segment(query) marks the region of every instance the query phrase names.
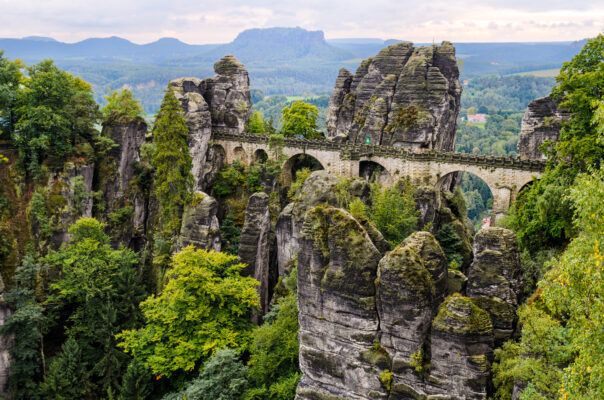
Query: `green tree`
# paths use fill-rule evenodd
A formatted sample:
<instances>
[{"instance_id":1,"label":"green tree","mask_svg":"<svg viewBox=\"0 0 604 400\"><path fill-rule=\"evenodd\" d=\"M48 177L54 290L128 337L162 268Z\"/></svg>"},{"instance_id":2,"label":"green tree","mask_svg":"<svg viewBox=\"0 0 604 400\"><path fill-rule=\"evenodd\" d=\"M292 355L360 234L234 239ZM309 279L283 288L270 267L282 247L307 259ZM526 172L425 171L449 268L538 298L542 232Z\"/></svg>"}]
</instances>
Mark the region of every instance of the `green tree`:
<instances>
[{"instance_id":1,"label":"green tree","mask_svg":"<svg viewBox=\"0 0 604 400\"><path fill-rule=\"evenodd\" d=\"M297 283L297 268L294 268L290 274L281 281L288 294L280 298L265 317L265 323L254 330L252 343L250 347L250 356L248 364L250 381L253 387L243 396L249 400L271 399L290 400L294 397L297 384L301 374L299 368L298 355L299 351L298 332L298 315L296 287Z\"/></svg>"},{"instance_id":2,"label":"green tree","mask_svg":"<svg viewBox=\"0 0 604 400\"><path fill-rule=\"evenodd\" d=\"M316 139L324 136L317 130L318 109L313 105L300 101L295 101L289 106L283 107L281 118L282 124L281 133L286 137L301 137L309 139Z\"/></svg>"},{"instance_id":3,"label":"green tree","mask_svg":"<svg viewBox=\"0 0 604 400\"><path fill-rule=\"evenodd\" d=\"M563 124L558 142L555 149L555 160L563 164L568 164L570 171L584 171L591 166L599 166L604 156L604 144L598 130L593 128L597 121L597 104L604 94L604 35L600 34L595 38L588 40L580 52L569 62L564 63L556 79L558 83L552 92L552 96L561 101L560 107L564 108L573 114L569 122Z\"/></svg>"},{"instance_id":4,"label":"green tree","mask_svg":"<svg viewBox=\"0 0 604 400\"><path fill-rule=\"evenodd\" d=\"M123 377L121 391L119 397L120 400L141 400L146 398L151 394L153 389L152 387L151 372L147 369L137 360L133 359L129 364Z\"/></svg>"},{"instance_id":5,"label":"green tree","mask_svg":"<svg viewBox=\"0 0 604 400\"><path fill-rule=\"evenodd\" d=\"M52 270L58 272L59 278L50 284L50 294L46 302L53 308L53 315L66 318L66 335L76 340L92 384L98 384L104 394L110 390L117 392L121 386L121 380L129 361L129 357L117 349L115 335L124 329L136 328L143 318L137 306L146 296L136 272L137 257L130 249L115 250L111 248L109 238L104 232L104 225L93 218L81 218L70 228L71 240L69 244L57 252L49 254L44 260Z\"/></svg>"},{"instance_id":6,"label":"green tree","mask_svg":"<svg viewBox=\"0 0 604 400\"><path fill-rule=\"evenodd\" d=\"M127 88L123 88L118 92L109 90L109 94L105 97L107 104L102 109L103 118L107 120L108 118L133 119L137 117L142 117L144 110L139 100L135 99L131 91Z\"/></svg>"},{"instance_id":7,"label":"green tree","mask_svg":"<svg viewBox=\"0 0 604 400\"><path fill-rule=\"evenodd\" d=\"M242 347L249 343L252 325L249 318L249 311L258 306L258 297L255 287L258 283L253 278L240 276L239 272L244 268L244 264L236 264L237 257L218 252L209 252L188 246L173 256L172 268L167 273L172 277L158 296L151 296L140 305L145 317L145 325L139 329L125 331L118 335L121 342L119 346L131 354L156 375L169 377L175 373L191 371L218 349L225 347Z\"/></svg>"},{"instance_id":8,"label":"green tree","mask_svg":"<svg viewBox=\"0 0 604 400\"><path fill-rule=\"evenodd\" d=\"M0 135L5 134L10 135L13 131L16 120L16 103L19 91L19 86L23 78L21 71L23 67L22 63L18 60L10 61L3 56L4 51L0 49Z\"/></svg>"},{"instance_id":9,"label":"green tree","mask_svg":"<svg viewBox=\"0 0 604 400\"><path fill-rule=\"evenodd\" d=\"M92 393L89 383L89 379L86 366L82 356L82 352L76 340L70 337L62 346L62 352L53 358L50 363L47 373L44 380L40 386L40 390L44 399L66 400L81 399L85 398Z\"/></svg>"},{"instance_id":10,"label":"green tree","mask_svg":"<svg viewBox=\"0 0 604 400\"><path fill-rule=\"evenodd\" d=\"M498 397L509 400L514 380L520 380L528 385L521 399L526 400L535 398L554 399L599 399L604 397L604 366L601 361L604 357L604 282L601 275L604 258L604 233L602 229L604 218L602 207L604 200L604 167L596 172L580 174L568 194L574 205L575 213L574 223L578 233L560 256L552 259L547 265L548 272L539 283L539 290L519 312L522 325L522 335L519 342L508 342L497 354L498 364L494 365L495 382L498 387Z\"/></svg>"},{"instance_id":11,"label":"green tree","mask_svg":"<svg viewBox=\"0 0 604 400\"><path fill-rule=\"evenodd\" d=\"M251 133L260 134L266 134L264 117L262 113L258 111L254 111L248 123L247 127L247 131Z\"/></svg>"},{"instance_id":12,"label":"green tree","mask_svg":"<svg viewBox=\"0 0 604 400\"><path fill-rule=\"evenodd\" d=\"M13 337L14 344L10 349L10 360L11 358L9 384L14 393L14 399L34 400L39 398L36 382L40 379L42 370L42 361L40 349L42 340L43 308L36 300L36 289L42 267L36 263L33 255L29 254L24 257L22 264L17 268L15 273L16 287L6 293L5 298L15 312L5 318L4 323L0 328L0 332L5 338Z\"/></svg>"},{"instance_id":13,"label":"green tree","mask_svg":"<svg viewBox=\"0 0 604 400\"><path fill-rule=\"evenodd\" d=\"M166 90L162 104L154 122L153 136L156 147L153 156L153 164L156 174L155 194L159 202L162 228L170 233L176 233L180 229L182 213L185 205L190 199L193 183L193 177L191 173L192 163L187 141L189 132L178 101L174 95L171 87Z\"/></svg>"},{"instance_id":14,"label":"green tree","mask_svg":"<svg viewBox=\"0 0 604 400\"><path fill-rule=\"evenodd\" d=\"M371 201L371 205L368 210L368 217L373 222L384 237L394 247L398 246L417 226L418 214L416 207L413 188L410 182L406 180L402 180L398 183L390 188L383 188L376 182L372 183L370 195Z\"/></svg>"},{"instance_id":15,"label":"green tree","mask_svg":"<svg viewBox=\"0 0 604 400\"><path fill-rule=\"evenodd\" d=\"M95 126L100 116L98 106L92 96L92 89L89 84L59 69L50 60L46 60L27 69L29 78L25 80L23 90L19 93L17 113L18 119L13 135L13 140L19 150L21 160L27 171L34 175L40 173L40 163L48 157L54 166L60 166L78 142L91 140L98 136Z\"/></svg>"},{"instance_id":16,"label":"green tree","mask_svg":"<svg viewBox=\"0 0 604 400\"><path fill-rule=\"evenodd\" d=\"M201 371L198 377L187 384L184 390L177 393L166 395L161 400L237 400L241 399L241 395L248 385L247 373L247 369L239 359L239 354L233 349L225 348L217 351L210 359L205 362Z\"/></svg>"}]
</instances>

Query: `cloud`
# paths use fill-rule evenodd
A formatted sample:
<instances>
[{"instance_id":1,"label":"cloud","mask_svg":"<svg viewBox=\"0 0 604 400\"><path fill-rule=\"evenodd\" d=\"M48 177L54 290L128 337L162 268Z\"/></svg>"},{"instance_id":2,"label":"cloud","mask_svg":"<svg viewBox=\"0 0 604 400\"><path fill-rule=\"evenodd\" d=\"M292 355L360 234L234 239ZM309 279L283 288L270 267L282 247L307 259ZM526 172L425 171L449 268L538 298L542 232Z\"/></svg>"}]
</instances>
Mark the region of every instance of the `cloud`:
<instances>
[{"instance_id":1,"label":"cloud","mask_svg":"<svg viewBox=\"0 0 604 400\"><path fill-rule=\"evenodd\" d=\"M327 37L366 37L397 38L419 42L447 40L458 41L526 41L573 40L594 36L603 28L604 4L588 0L536 0L487 0L479 2L466 0L435 0L423 4L414 0L330 0L224 0L220 1L198 0L97 0L93 1L53 0L0 0L0 37L18 37L32 35L52 36L59 40L71 42L87 38L117 35L139 43L149 42L164 36L175 36L188 43L216 43L232 41L241 30L253 27L294 26L324 31Z\"/></svg>"}]
</instances>

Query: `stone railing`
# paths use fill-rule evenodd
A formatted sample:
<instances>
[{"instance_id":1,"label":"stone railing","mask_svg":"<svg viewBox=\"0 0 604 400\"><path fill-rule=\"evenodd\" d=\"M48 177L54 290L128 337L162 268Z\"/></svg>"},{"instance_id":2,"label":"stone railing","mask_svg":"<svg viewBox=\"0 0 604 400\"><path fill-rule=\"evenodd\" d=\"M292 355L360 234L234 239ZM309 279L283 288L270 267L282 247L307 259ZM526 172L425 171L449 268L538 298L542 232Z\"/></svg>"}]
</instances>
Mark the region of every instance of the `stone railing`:
<instances>
[{"instance_id":1,"label":"stone railing","mask_svg":"<svg viewBox=\"0 0 604 400\"><path fill-rule=\"evenodd\" d=\"M412 161L455 163L485 167L516 169L529 171L542 172L545 168L546 162L542 160L527 160L510 157L490 156L451 152L442 152L433 150L416 152L406 148L399 147L342 143L327 139L316 139L284 138L282 147L290 147L305 150L309 149L339 152L342 159L353 160L358 160L362 158L376 157L395 158ZM213 133L211 139L262 144L268 144L269 136L245 133L241 134L221 133Z\"/></svg>"}]
</instances>

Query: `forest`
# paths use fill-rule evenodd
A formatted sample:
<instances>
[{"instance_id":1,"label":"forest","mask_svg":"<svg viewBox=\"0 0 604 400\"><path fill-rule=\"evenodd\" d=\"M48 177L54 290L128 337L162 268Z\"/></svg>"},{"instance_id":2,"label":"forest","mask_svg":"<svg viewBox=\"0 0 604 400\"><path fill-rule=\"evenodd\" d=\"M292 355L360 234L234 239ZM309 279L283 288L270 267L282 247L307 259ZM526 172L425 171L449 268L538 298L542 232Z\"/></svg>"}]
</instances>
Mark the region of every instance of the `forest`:
<instances>
[{"instance_id":1,"label":"forest","mask_svg":"<svg viewBox=\"0 0 604 400\"><path fill-rule=\"evenodd\" d=\"M0 253L3 300L9 309L0 332L6 342L11 338L9 388L13 399L100 399L227 400L294 399L299 380L298 263L295 258L282 276L274 277L270 307L263 314L258 281L249 275L238 257L248 198L281 177L283 159L278 146L284 137L319 137L328 100L327 95L290 98L253 89L254 112L246 131L268 136L274 154L247 166L240 162L226 163L217 171L209 194L216 199L220 223L217 228L224 251L208 251L180 245L179 234L188 210L209 200L194 189L187 124L172 86L165 90L150 130L145 133L127 190L117 199L108 198L111 179L118 171L109 130L115 126L138 126L145 123L143 105L128 88L109 92L101 108L90 84L47 60L29 66L0 54ZM485 126L459 121L456 151L478 154L515 156L522 115L528 101L550 93L572 116L562 127L559 140L547 154L547 166L542 178L521 193L501 225L516 233L523 266L523 292L515 335L495 350L490 395L492 399L523 399L604 399L604 281L602 276L604 256L604 166L604 36L598 35L562 67L556 79L517 76L473 78L463 94L461 116L483 111L487 116ZM467 260L463 238L451 223L436 228L420 222L417 188L404 179L388 189L373 181L364 195L351 194L352 179L338 178L334 194L339 207L369 228L373 228L394 249L415 231L432 229L451 270L459 271ZM460 190L444 195L448 205L476 223L493 204L487 187L473 178L465 177ZM288 204L305 201L304 187L314 167L307 162L295 167L293 182L267 194L272 214ZM124 236L134 236L137 201L152 210L144 219L146 243L122 242ZM80 175L62 176L60 172L94 163L94 184L89 188ZM315 241L322 244L322 226L317 225ZM424 354L414 368L421 374ZM391 391L387 372L381 382ZM383 351L378 341L372 350L379 355Z\"/></svg>"}]
</instances>

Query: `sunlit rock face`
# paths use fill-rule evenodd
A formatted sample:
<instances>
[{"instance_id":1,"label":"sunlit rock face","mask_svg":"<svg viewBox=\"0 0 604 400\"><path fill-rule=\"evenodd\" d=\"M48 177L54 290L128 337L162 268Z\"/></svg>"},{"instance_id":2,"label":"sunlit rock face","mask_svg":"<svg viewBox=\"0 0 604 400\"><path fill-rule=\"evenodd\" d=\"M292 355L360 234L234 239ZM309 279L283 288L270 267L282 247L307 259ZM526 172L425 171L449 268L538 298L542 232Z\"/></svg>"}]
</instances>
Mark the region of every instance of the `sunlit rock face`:
<instances>
[{"instance_id":1,"label":"sunlit rock face","mask_svg":"<svg viewBox=\"0 0 604 400\"><path fill-rule=\"evenodd\" d=\"M326 122L328 136L355 143L398 146L420 149L429 149L453 151L455 142L456 121L459 113L461 88L454 46L448 42L427 47L415 47L409 42L400 42L382 49L375 57L362 61L354 75L344 68L340 71L330 99Z\"/></svg>"}]
</instances>

